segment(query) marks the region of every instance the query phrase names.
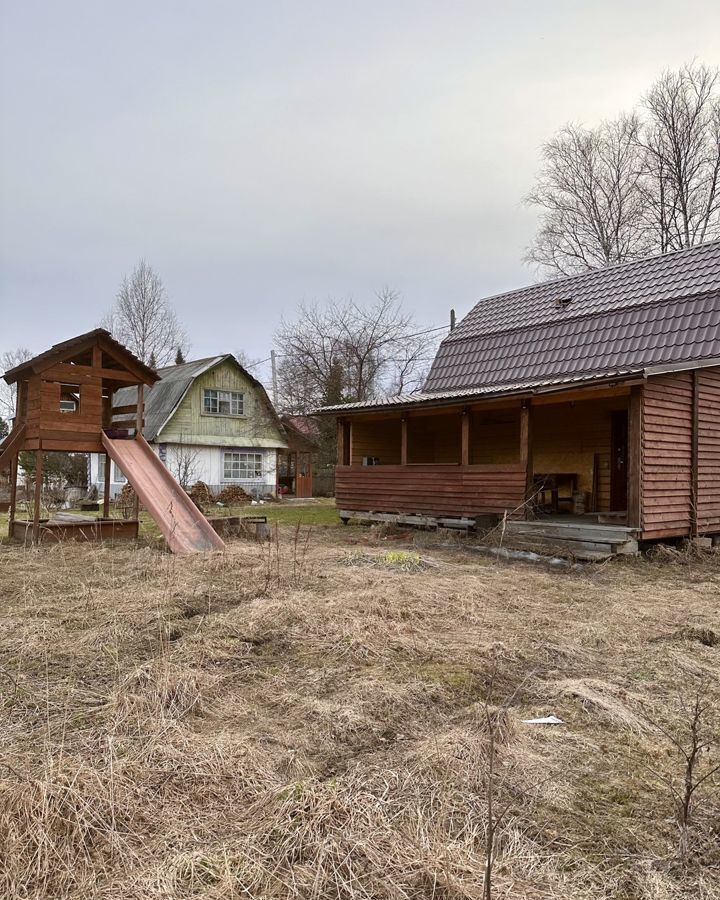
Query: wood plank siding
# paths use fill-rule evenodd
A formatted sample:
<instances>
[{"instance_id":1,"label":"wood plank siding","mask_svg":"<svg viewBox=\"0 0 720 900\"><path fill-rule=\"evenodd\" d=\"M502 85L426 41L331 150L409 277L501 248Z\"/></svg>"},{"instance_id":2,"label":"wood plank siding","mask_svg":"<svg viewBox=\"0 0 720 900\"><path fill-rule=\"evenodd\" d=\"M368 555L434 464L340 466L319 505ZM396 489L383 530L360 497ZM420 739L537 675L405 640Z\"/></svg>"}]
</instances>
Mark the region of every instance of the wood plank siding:
<instances>
[{"instance_id":1,"label":"wood plank siding","mask_svg":"<svg viewBox=\"0 0 720 900\"><path fill-rule=\"evenodd\" d=\"M472 466L418 465L338 466L336 472L336 506L341 509L393 513L414 513L431 515L472 516L487 513L501 513L521 507L524 499L526 472L522 465Z\"/></svg>"},{"instance_id":2,"label":"wood plank siding","mask_svg":"<svg viewBox=\"0 0 720 900\"><path fill-rule=\"evenodd\" d=\"M699 534L720 532L720 369L710 368L651 377L645 386L643 400L642 470L642 538L649 539L692 534L696 529ZM697 421L695 445L693 439L693 419Z\"/></svg>"},{"instance_id":3,"label":"wood plank siding","mask_svg":"<svg viewBox=\"0 0 720 900\"><path fill-rule=\"evenodd\" d=\"M681 372L649 378L643 390L642 431L642 482L641 493L642 515L642 538L649 539L689 533L691 524L692 427L693 390L691 372Z\"/></svg>"},{"instance_id":4,"label":"wood plank siding","mask_svg":"<svg viewBox=\"0 0 720 900\"><path fill-rule=\"evenodd\" d=\"M720 532L720 369L709 369L697 371L698 411L697 517L699 533Z\"/></svg>"}]
</instances>

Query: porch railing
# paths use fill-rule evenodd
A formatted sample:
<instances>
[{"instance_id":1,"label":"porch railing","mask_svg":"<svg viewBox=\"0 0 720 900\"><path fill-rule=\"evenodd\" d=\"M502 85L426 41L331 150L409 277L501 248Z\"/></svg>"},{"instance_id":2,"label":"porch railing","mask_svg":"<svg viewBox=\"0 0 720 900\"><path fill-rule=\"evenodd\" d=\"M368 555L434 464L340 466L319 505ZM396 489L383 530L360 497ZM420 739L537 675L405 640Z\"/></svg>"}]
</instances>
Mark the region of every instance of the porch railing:
<instances>
[{"instance_id":1,"label":"porch railing","mask_svg":"<svg viewBox=\"0 0 720 900\"><path fill-rule=\"evenodd\" d=\"M521 464L456 466L428 464L416 464L409 466L394 465L360 466L341 465L336 468L336 503L339 509L393 513L412 513L441 516L472 516L488 513L512 512L523 506L526 487L526 469Z\"/></svg>"}]
</instances>

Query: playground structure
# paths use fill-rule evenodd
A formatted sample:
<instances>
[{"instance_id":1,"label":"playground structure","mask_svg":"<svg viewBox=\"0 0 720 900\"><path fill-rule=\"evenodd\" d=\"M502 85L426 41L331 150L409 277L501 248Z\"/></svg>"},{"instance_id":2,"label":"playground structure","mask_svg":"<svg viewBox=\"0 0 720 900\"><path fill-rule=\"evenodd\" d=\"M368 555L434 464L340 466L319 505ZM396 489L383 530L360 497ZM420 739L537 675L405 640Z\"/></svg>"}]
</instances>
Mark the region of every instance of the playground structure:
<instances>
[{"instance_id":1,"label":"playground structure","mask_svg":"<svg viewBox=\"0 0 720 900\"><path fill-rule=\"evenodd\" d=\"M200 511L154 453L142 435L144 420L144 387L159 381L156 373L100 328L59 344L5 373L5 382L17 385L16 414L11 432L0 445L0 472L10 469L9 536L36 544L49 539L105 540L137 538L139 501L147 508L173 553L189 553L225 548L223 542ZM103 453L106 457L102 514L98 519L77 517L42 519L43 454L48 451ZM132 519L110 518L110 459L115 461L136 493L135 511ZM35 483L32 519L23 520L16 518L19 454L24 451L35 453ZM136 387L136 403L113 406L113 396L119 388Z\"/></svg>"}]
</instances>

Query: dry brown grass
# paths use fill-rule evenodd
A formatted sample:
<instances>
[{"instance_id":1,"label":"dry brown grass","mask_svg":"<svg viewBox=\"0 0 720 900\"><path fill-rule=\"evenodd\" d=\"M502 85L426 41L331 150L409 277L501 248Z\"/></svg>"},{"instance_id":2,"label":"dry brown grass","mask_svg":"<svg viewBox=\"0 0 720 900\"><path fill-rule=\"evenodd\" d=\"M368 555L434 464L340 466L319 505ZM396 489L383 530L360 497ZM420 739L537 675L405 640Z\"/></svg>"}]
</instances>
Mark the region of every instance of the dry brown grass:
<instances>
[{"instance_id":1,"label":"dry brown grass","mask_svg":"<svg viewBox=\"0 0 720 900\"><path fill-rule=\"evenodd\" d=\"M233 541L225 555L181 560L147 548L97 548L63 545L38 551L0 546L0 898L44 898L365 898L458 900L481 897L487 820L487 702L503 707L497 798L510 809L498 841L494 897L661 900L720 897L719 783L709 780L695 810L689 858L680 863L669 781L683 770L663 732L683 730L682 696L702 680L715 698L720 667L720 568L712 558L632 560L572 572L478 558L426 535L385 542L383 532L331 527L310 535L285 527L269 545ZM554 729L524 725L521 720L553 711L567 723Z\"/></svg>"}]
</instances>

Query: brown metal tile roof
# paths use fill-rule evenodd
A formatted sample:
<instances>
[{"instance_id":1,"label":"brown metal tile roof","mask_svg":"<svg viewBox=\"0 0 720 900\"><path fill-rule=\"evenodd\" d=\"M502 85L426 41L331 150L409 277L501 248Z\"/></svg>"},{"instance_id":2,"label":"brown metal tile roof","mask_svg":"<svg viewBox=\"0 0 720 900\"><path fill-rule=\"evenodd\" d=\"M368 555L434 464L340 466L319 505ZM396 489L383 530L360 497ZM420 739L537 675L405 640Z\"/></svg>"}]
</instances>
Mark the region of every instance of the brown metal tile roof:
<instances>
[{"instance_id":1,"label":"brown metal tile roof","mask_svg":"<svg viewBox=\"0 0 720 900\"><path fill-rule=\"evenodd\" d=\"M480 300L444 342L464 341L470 337L553 322L565 323L574 318L665 300L690 297L720 289L720 240L685 250L594 270L578 275L544 282Z\"/></svg>"},{"instance_id":2,"label":"brown metal tile roof","mask_svg":"<svg viewBox=\"0 0 720 900\"><path fill-rule=\"evenodd\" d=\"M440 346L422 392L391 398L383 403L373 402L326 408L325 412L432 403L441 400L555 389L585 382L671 370L720 359L720 240L679 252L620 265L529 287L480 301Z\"/></svg>"},{"instance_id":3,"label":"brown metal tile roof","mask_svg":"<svg viewBox=\"0 0 720 900\"><path fill-rule=\"evenodd\" d=\"M523 329L479 336L464 341L442 342L423 391L431 393L491 386L495 389L521 381L536 383L628 370L640 370L650 367L720 357L720 290L704 296L645 304L570 320L566 323L553 322Z\"/></svg>"},{"instance_id":4,"label":"brown metal tile roof","mask_svg":"<svg viewBox=\"0 0 720 900\"><path fill-rule=\"evenodd\" d=\"M428 393L510 383L517 380L536 381L567 375L592 374L612 368L641 368L651 365L720 356L720 241L679 252L616 266L537 285L481 301L441 344L423 390Z\"/></svg>"}]
</instances>

